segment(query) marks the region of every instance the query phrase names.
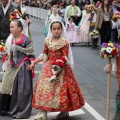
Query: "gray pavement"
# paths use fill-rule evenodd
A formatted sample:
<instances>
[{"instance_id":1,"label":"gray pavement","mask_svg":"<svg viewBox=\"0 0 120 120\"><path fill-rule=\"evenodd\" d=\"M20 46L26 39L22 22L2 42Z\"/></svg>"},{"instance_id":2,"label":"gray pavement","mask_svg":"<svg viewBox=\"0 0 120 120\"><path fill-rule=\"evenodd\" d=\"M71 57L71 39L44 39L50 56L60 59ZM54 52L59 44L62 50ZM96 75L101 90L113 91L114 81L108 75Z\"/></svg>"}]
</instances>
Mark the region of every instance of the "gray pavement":
<instances>
[{"instance_id":1,"label":"gray pavement","mask_svg":"<svg viewBox=\"0 0 120 120\"><path fill-rule=\"evenodd\" d=\"M82 91L85 98L86 104L81 110L75 111L71 113L70 114L70 118L67 120L105 120L106 108L106 103L107 85L107 74L104 73L103 69L104 67L107 63L107 59L105 60L101 59L101 58L99 55L100 46L99 45L98 49L91 49L91 47L87 47L83 44L79 44L72 47L75 64L74 72L77 79L80 87ZM36 57L41 53L43 49L44 42L45 36L44 38L43 33L44 23L41 22L36 20L33 20L33 23L32 23L30 28L33 40L34 48ZM117 91L118 87L117 86L117 79L112 77L111 80L111 88L110 107L110 120L112 120L113 117L115 112L115 95ZM36 76L34 80L33 81L34 86L39 74L39 72L42 66L41 64L38 64L35 69L36 73ZM48 113L49 119L47 120L53 120L57 114L58 113ZM37 110L33 109L31 118L29 118L29 120L33 120L35 114L36 115L37 114L39 110ZM5 117L0 116L0 120L12 120L9 116ZM2 74L1 72L0 75L0 79L2 79ZM2 64L3 63L0 63L0 67ZM2 73L2 69L0 69L0 70Z\"/></svg>"}]
</instances>

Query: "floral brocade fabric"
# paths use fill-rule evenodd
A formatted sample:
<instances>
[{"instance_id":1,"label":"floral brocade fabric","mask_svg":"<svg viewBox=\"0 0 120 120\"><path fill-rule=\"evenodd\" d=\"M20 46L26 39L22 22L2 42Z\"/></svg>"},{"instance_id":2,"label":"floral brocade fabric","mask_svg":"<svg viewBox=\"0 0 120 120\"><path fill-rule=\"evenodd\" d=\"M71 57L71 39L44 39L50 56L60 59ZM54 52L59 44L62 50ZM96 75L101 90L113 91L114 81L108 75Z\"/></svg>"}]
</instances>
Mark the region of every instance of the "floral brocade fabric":
<instances>
[{"instance_id":1,"label":"floral brocade fabric","mask_svg":"<svg viewBox=\"0 0 120 120\"><path fill-rule=\"evenodd\" d=\"M116 59L117 71L118 84L119 89L120 87L120 57L117 57Z\"/></svg>"},{"instance_id":2,"label":"floral brocade fabric","mask_svg":"<svg viewBox=\"0 0 120 120\"><path fill-rule=\"evenodd\" d=\"M47 55L48 55L48 59L44 65L41 71L39 76L35 87L34 92L32 103L32 106L37 109L45 110L54 112L55 111L61 111L63 112L68 111L72 111L78 109L80 109L85 103L82 93L74 76L73 72L70 66L66 64L66 66L62 68L61 72L60 73L57 77L55 81L52 84L50 81L52 74L51 68L55 58L58 58L62 56L68 57L68 52L69 46L68 41L62 38L58 41L60 42L54 43L49 38L47 41L46 39L43 53Z\"/></svg>"}]
</instances>

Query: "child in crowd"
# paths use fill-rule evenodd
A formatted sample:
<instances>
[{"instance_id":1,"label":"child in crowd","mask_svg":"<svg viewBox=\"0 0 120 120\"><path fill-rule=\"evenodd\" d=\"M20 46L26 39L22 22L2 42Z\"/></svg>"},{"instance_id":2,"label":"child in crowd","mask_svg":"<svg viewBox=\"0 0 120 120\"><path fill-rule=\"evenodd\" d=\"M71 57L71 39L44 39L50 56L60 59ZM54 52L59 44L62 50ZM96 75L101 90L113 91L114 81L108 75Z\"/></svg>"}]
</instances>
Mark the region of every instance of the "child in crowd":
<instances>
[{"instance_id":1,"label":"child in crowd","mask_svg":"<svg viewBox=\"0 0 120 120\"><path fill-rule=\"evenodd\" d=\"M78 43L77 29L77 27L73 21L73 19L74 18L70 17L69 16L68 21L66 28L67 33L67 37L71 45L74 45L74 43Z\"/></svg>"},{"instance_id":2,"label":"child in crowd","mask_svg":"<svg viewBox=\"0 0 120 120\"><path fill-rule=\"evenodd\" d=\"M34 92L32 103L32 106L37 109L41 109L41 112L36 115L34 119L35 120L47 120L47 111L55 112L60 111L62 111L57 116L57 118L61 118L62 119L68 117L69 117L69 111L73 111L74 110L79 109L83 106L85 102L81 91L75 77L71 68L72 67L74 66L73 58L71 48L67 39L64 26L63 23L58 20L56 20L51 22L48 35L45 41L44 49L42 54L30 65L29 64L28 69L30 69L34 68L35 64L36 64L43 60L45 63L42 69L38 78L38 80L35 87Z\"/></svg>"}]
</instances>

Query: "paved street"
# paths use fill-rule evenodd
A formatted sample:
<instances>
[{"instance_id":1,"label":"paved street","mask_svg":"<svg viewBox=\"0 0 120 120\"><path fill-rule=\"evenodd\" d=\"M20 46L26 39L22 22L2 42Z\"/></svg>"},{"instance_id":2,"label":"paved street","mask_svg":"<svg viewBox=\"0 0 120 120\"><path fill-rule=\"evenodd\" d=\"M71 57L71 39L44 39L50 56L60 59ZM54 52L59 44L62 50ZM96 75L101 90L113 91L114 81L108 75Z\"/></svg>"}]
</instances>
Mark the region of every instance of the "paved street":
<instances>
[{"instance_id":1,"label":"paved street","mask_svg":"<svg viewBox=\"0 0 120 120\"><path fill-rule=\"evenodd\" d=\"M99 55L100 45L98 49L91 49L91 47L87 47L83 44L79 44L72 47L75 64L74 72L77 79L80 87L82 91L85 98L86 103L84 107L81 109L76 111L70 112L70 118L67 120L105 120L106 108L106 103L107 85L107 74L104 73L103 69L104 67L107 63L107 59L103 61ZM37 20L33 20L33 23L31 24L31 28L30 28L33 40L34 48L36 57L42 52L44 43L44 39L43 33L44 23L41 22ZM115 112L115 95L117 91L117 79L112 77L111 80L111 88L110 107L110 120L112 120L113 117ZM36 76L34 80L33 81L34 86L39 74L39 72L42 66L42 64L38 64L35 69ZM48 120L55 120L55 118L58 113L50 113L52 112L48 113ZM34 114L35 116L38 112L38 110L33 109L31 118L27 119L30 120L34 120ZM0 115L0 120L13 120L9 117L1 117ZM0 79L2 79L3 74L1 69L2 63L0 63Z\"/></svg>"}]
</instances>

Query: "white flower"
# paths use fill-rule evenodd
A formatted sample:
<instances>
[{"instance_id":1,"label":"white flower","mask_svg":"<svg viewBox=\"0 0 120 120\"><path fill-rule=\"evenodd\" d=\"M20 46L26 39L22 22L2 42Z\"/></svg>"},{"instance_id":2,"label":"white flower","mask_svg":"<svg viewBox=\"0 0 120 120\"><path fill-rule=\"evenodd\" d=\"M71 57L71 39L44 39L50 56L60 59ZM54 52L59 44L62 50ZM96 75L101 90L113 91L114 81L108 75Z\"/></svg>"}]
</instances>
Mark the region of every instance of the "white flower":
<instances>
[{"instance_id":1,"label":"white flower","mask_svg":"<svg viewBox=\"0 0 120 120\"><path fill-rule=\"evenodd\" d=\"M56 79L56 75L53 75L50 79L50 83L51 81Z\"/></svg>"},{"instance_id":2,"label":"white flower","mask_svg":"<svg viewBox=\"0 0 120 120\"><path fill-rule=\"evenodd\" d=\"M64 61L60 60L56 60L56 62L60 62L64 63Z\"/></svg>"},{"instance_id":3,"label":"white flower","mask_svg":"<svg viewBox=\"0 0 120 120\"><path fill-rule=\"evenodd\" d=\"M112 48L111 47L107 47L106 50L109 54L110 53L112 52Z\"/></svg>"}]
</instances>

